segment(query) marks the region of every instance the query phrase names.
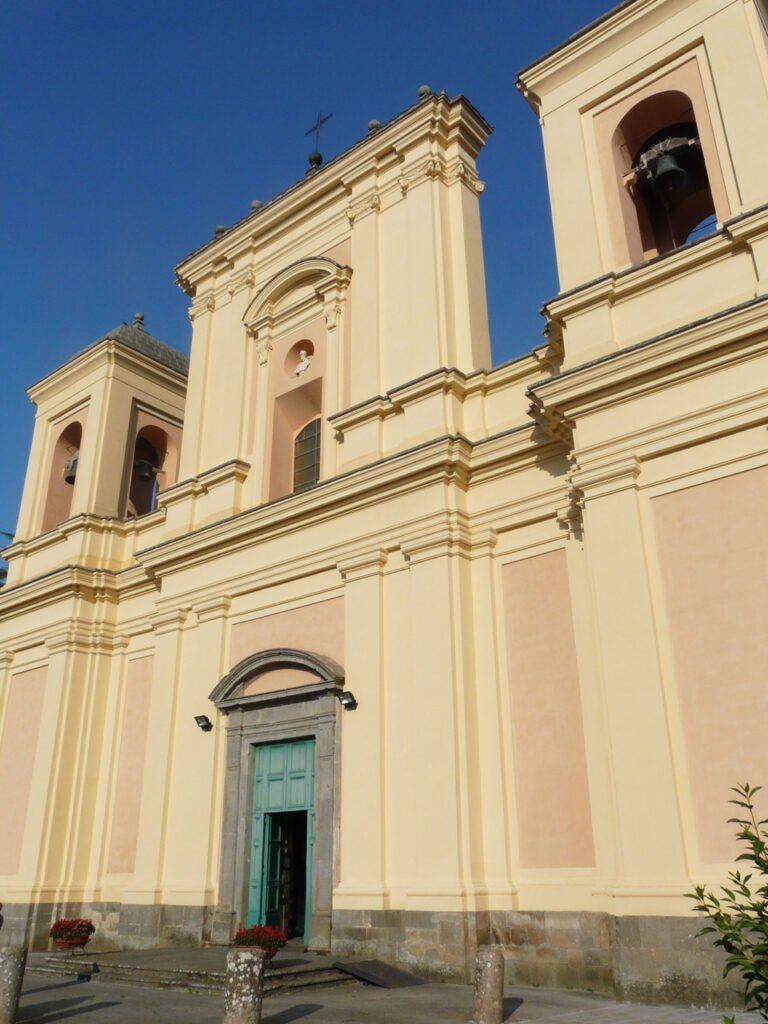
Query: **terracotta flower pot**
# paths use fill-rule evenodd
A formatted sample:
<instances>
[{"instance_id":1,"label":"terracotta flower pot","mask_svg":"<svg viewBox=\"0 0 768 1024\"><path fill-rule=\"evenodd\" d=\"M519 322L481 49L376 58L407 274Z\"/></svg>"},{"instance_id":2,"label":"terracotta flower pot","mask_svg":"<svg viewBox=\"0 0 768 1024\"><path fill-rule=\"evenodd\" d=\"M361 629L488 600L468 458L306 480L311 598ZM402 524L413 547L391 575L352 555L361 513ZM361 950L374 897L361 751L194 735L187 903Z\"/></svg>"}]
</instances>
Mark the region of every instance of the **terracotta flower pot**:
<instances>
[{"instance_id":1,"label":"terracotta flower pot","mask_svg":"<svg viewBox=\"0 0 768 1024\"><path fill-rule=\"evenodd\" d=\"M72 950L75 948L82 948L88 943L90 936L72 936L74 937L59 938L55 938L54 942L57 948L64 950Z\"/></svg>"},{"instance_id":2,"label":"terracotta flower pot","mask_svg":"<svg viewBox=\"0 0 768 1024\"><path fill-rule=\"evenodd\" d=\"M277 949L263 949L264 948L253 944L236 944L236 948L246 950L257 949L262 948L265 956L265 960L269 961L273 959L279 950Z\"/></svg>"}]
</instances>

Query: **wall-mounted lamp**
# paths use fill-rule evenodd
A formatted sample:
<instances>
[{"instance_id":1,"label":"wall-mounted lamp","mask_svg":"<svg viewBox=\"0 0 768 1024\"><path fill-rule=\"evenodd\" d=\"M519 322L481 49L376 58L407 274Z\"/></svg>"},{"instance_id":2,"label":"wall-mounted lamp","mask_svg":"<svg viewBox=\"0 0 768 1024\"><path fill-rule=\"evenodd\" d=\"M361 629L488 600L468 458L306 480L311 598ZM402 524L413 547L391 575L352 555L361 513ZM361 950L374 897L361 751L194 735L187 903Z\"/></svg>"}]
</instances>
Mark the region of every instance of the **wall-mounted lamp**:
<instances>
[{"instance_id":1,"label":"wall-mounted lamp","mask_svg":"<svg viewBox=\"0 0 768 1024\"><path fill-rule=\"evenodd\" d=\"M212 731L213 725L207 715L196 715L194 718L195 722L203 732Z\"/></svg>"},{"instance_id":2,"label":"wall-mounted lamp","mask_svg":"<svg viewBox=\"0 0 768 1024\"><path fill-rule=\"evenodd\" d=\"M358 703L354 695L351 691L336 692L337 699L339 699L341 705L344 710L356 710Z\"/></svg>"}]
</instances>

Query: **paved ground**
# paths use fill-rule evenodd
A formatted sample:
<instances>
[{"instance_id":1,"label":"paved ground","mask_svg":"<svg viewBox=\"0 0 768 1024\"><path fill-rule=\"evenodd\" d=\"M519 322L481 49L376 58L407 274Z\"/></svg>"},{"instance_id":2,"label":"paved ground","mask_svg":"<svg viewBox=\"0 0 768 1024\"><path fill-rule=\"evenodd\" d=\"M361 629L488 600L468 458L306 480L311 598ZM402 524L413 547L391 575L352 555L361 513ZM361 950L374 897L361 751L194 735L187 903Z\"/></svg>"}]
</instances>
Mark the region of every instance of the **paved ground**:
<instances>
[{"instance_id":1,"label":"paved ground","mask_svg":"<svg viewBox=\"0 0 768 1024\"><path fill-rule=\"evenodd\" d=\"M148 1022L175 1024L221 1024L223 1005L222 998L94 981L85 982L27 975L16 1024L51 1024L56 1021L81 1020L95 1024L141 1024ZM471 1019L472 989L464 985L426 985L390 991L371 987L331 989L267 998L264 1005L263 1024L329 1024L465 1024ZM510 992L505 1007L509 1024L537 1021L541 1024L721 1024L722 1015L716 1012L623 1004L585 995L522 987ZM756 1024L753 1015L738 1015L738 1024Z\"/></svg>"}]
</instances>

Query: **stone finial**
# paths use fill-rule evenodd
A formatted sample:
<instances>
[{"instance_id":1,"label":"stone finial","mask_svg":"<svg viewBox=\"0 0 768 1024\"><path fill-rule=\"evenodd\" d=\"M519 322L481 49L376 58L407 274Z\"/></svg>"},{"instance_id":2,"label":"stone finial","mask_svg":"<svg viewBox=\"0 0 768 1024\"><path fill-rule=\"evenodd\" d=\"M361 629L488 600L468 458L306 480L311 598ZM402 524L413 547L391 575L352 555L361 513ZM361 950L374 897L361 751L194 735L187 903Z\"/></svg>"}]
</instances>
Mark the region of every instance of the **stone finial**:
<instances>
[{"instance_id":1,"label":"stone finial","mask_svg":"<svg viewBox=\"0 0 768 1024\"><path fill-rule=\"evenodd\" d=\"M253 948L231 949L227 954L224 997L224 1013L223 1024L260 1024L262 1008L265 950Z\"/></svg>"},{"instance_id":2,"label":"stone finial","mask_svg":"<svg viewBox=\"0 0 768 1024\"><path fill-rule=\"evenodd\" d=\"M145 325L144 322L145 318L143 312L135 312L133 320L133 326L143 329L145 329Z\"/></svg>"},{"instance_id":3,"label":"stone finial","mask_svg":"<svg viewBox=\"0 0 768 1024\"><path fill-rule=\"evenodd\" d=\"M502 947L498 944L478 947L475 963L475 986L472 1024L502 1024L503 1014L504 964Z\"/></svg>"},{"instance_id":4,"label":"stone finial","mask_svg":"<svg viewBox=\"0 0 768 1024\"><path fill-rule=\"evenodd\" d=\"M27 948L22 946L5 946L0 948L0 1024L14 1024L22 985L27 955Z\"/></svg>"},{"instance_id":5,"label":"stone finial","mask_svg":"<svg viewBox=\"0 0 768 1024\"><path fill-rule=\"evenodd\" d=\"M418 95L419 99L423 99L432 94L432 90L430 86L426 84L424 84L419 87L418 91Z\"/></svg>"},{"instance_id":6,"label":"stone finial","mask_svg":"<svg viewBox=\"0 0 768 1024\"><path fill-rule=\"evenodd\" d=\"M309 174L319 169L323 162L323 158L319 151L316 150L311 152L308 159L310 167L306 173Z\"/></svg>"},{"instance_id":7,"label":"stone finial","mask_svg":"<svg viewBox=\"0 0 768 1024\"><path fill-rule=\"evenodd\" d=\"M377 119L373 119L368 122L368 131L372 133L378 131L382 126L381 122Z\"/></svg>"}]
</instances>

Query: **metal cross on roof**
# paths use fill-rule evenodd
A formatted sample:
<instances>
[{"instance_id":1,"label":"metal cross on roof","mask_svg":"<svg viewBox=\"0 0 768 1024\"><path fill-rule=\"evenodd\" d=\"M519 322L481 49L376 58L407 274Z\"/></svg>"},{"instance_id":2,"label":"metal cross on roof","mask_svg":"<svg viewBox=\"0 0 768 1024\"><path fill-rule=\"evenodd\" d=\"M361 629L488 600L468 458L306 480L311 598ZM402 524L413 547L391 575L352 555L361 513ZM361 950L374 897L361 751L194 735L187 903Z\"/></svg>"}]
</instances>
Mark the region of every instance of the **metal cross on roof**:
<instances>
[{"instance_id":1,"label":"metal cross on roof","mask_svg":"<svg viewBox=\"0 0 768 1024\"><path fill-rule=\"evenodd\" d=\"M324 116L319 112L315 123L305 134L305 136L315 133L315 150L319 151L319 135L322 125L328 121L333 115L330 113Z\"/></svg>"}]
</instances>

